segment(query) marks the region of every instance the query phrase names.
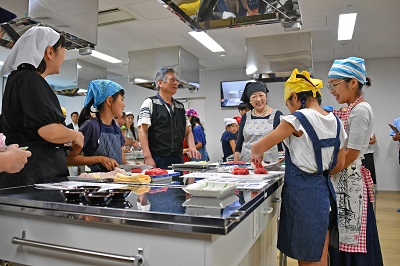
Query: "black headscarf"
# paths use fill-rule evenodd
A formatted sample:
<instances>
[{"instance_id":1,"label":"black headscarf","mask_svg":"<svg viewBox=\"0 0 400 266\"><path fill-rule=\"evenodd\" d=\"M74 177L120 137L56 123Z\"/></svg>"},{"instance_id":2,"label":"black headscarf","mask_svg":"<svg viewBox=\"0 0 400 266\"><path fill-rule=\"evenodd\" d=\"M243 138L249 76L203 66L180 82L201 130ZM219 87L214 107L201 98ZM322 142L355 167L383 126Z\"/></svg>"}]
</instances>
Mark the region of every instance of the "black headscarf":
<instances>
[{"instance_id":1,"label":"black headscarf","mask_svg":"<svg viewBox=\"0 0 400 266\"><path fill-rule=\"evenodd\" d=\"M9 11L5 9L0 7L0 23L8 22L9 21L17 17L14 13L12 13Z\"/></svg>"},{"instance_id":2,"label":"black headscarf","mask_svg":"<svg viewBox=\"0 0 400 266\"><path fill-rule=\"evenodd\" d=\"M254 92L261 91L265 93L266 95L269 91L267 87L266 87L264 83L258 81L256 82L248 82L245 86L243 93L241 97L241 101L245 103L249 103L250 101L250 97Z\"/></svg>"}]
</instances>

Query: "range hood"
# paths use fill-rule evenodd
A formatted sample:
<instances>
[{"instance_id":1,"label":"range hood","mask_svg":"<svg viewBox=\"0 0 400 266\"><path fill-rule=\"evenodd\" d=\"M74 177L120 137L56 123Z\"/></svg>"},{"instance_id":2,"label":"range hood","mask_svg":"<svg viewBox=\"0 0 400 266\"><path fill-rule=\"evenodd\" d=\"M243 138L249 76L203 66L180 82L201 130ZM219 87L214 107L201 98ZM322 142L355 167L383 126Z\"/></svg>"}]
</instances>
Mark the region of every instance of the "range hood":
<instances>
[{"instance_id":1,"label":"range hood","mask_svg":"<svg viewBox=\"0 0 400 266\"><path fill-rule=\"evenodd\" d=\"M255 80L266 82L284 82L289 78L294 68L298 68L301 71L306 70L312 72L313 61L312 58L312 51L311 32L303 32L301 33L294 33L278 35L250 38L246 38L246 73Z\"/></svg>"},{"instance_id":2,"label":"range hood","mask_svg":"<svg viewBox=\"0 0 400 266\"><path fill-rule=\"evenodd\" d=\"M91 63L82 60L76 59L72 60L67 60L62 64L60 74L47 76L46 79L50 86L58 96L59 95L71 97L80 96L85 96L87 91L88 85L91 80L98 79L107 79L107 69Z\"/></svg>"},{"instance_id":3,"label":"range hood","mask_svg":"<svg viewBox=\"0 0 400 266\"><path fill-rule=\"evenodd\" d=\"M67 42L67 49L79 49L88 47L93 48L97 43L97 32L98 12L99 0L67 0L27 0L4 0L1 6L14 13L18 14L17 18L6 23L0 25L0 45L10 49L21 35L33 26L47 26L65 35Z\"/></svg>"},{"instance_id":4,"label":"range hood","mask_svg":"<svg viewBox=\"0 0 400 266\"><path fill-rule=\"evenodd\" d=\"M200 31L219 28L234 28L243 26L267 24L277 23L281 23L285 31L299 30L301 26L301 16L299 4L299 0L271 0L253 1L249 11L244 7L241 1L201 0L203 1L187 0L157 0L161 3L169 10L175 14L195 31Z\"/></svg>"},{"instance_id":5,"label":"range hood","mask_svg":"<svg viewBox=\"0 0 400 266\"><path fill-rule=\"evenodd\" d=\"M157 72L160 68L167 67L174 68L180 81L179 88L186 88L193 92L198 91L199 87L199 59L188 51L179 46L170 47L160 48L138 51L131 51L128 53L129 59L128 71L129 79L129 83L150 89L156 90L154 79Z\"/></svg>"}]
</instances>

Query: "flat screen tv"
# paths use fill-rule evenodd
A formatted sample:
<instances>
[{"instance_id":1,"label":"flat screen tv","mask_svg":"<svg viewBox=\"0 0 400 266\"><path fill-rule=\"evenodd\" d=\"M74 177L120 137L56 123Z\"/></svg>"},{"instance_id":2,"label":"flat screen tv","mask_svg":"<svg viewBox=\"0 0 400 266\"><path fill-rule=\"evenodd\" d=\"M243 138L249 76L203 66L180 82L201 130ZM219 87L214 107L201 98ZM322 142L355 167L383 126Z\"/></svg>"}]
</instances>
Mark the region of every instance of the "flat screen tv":
<instances>
[{"instance_id":1,"label":"flat screen tv","mask_svg":"<svg viewBox=\"0 0 400 266\"><path fill-rule=\"evenodd\" d=\"M244 89L246 84L249 82L256 82L253 80L238 80L236 81L222 81L221 84L221 107L233 107L238 106L241 102L240 100Z\"/></svg>"}]
</instances>

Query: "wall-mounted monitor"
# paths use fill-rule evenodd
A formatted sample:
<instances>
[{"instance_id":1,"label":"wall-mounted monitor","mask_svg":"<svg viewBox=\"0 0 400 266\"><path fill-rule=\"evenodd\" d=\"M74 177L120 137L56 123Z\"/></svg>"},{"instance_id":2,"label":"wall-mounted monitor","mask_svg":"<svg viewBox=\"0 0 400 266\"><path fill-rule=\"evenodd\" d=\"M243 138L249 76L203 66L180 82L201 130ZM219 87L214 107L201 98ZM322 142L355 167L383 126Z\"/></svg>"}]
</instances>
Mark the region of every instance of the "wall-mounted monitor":
<instances>
[{"instance_id":1,"label":"wall-mounted monitor","mask_svg":"<svg viewBox=\"0 0 400 266\"><path fill-rule=\"evenodd\" d=\"M240 100L244 89L246 84L249 82L255 82L255 80L237 80L235 81L222 81L221 84L221 107L233 107L238 106L241 102Z\"/></svg>"}]
</instances>

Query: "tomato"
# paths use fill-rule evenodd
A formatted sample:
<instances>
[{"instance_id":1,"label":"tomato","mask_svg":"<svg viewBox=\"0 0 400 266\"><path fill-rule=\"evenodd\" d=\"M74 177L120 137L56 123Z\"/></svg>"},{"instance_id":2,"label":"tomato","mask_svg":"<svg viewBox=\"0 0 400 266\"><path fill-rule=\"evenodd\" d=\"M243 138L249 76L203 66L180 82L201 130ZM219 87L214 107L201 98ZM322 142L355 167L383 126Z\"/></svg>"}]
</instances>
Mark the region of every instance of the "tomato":
<instances>
[{"instance_id":1,"label":"tomato","mask_svg":"<svg viewBox=\"0 0 400 266\"><path fill-rule=\"evenodd\" d=\"M254 172L254 174L268 174L267 170L264 168L257 168Z\"/></svg>"},{"instance_id":2,"label":"tomato","mask_svg":"<svg viewBox=\"0 0 400 266\"><path fill-rule=\"evenodd\" d=\"M145 171L145 175L154 176L156 176L168 174L168 171L163 169L157 168L153 168L155 169L150 169Z\"/></svg>"},{"instance_id":3,"label":"tomato","mask_svg":"<svg viewBox=\"0 0 400 266\"><path fill-rule=\"evenodd\" d=\"M238 168L234 169L231 173L231 174L236 175L249 175L249 170L245 168Z\"/></svg>"},{"instance_id":4,"label":"tomato","mask_svg":"<svg viewBox=\"0 0 400 266\"><path fill-rule=\"evenodd\" d=\"M142 173L142 172L141 168L133 168L129 171L132 173Z\"/></svg>"}]
</instances>

